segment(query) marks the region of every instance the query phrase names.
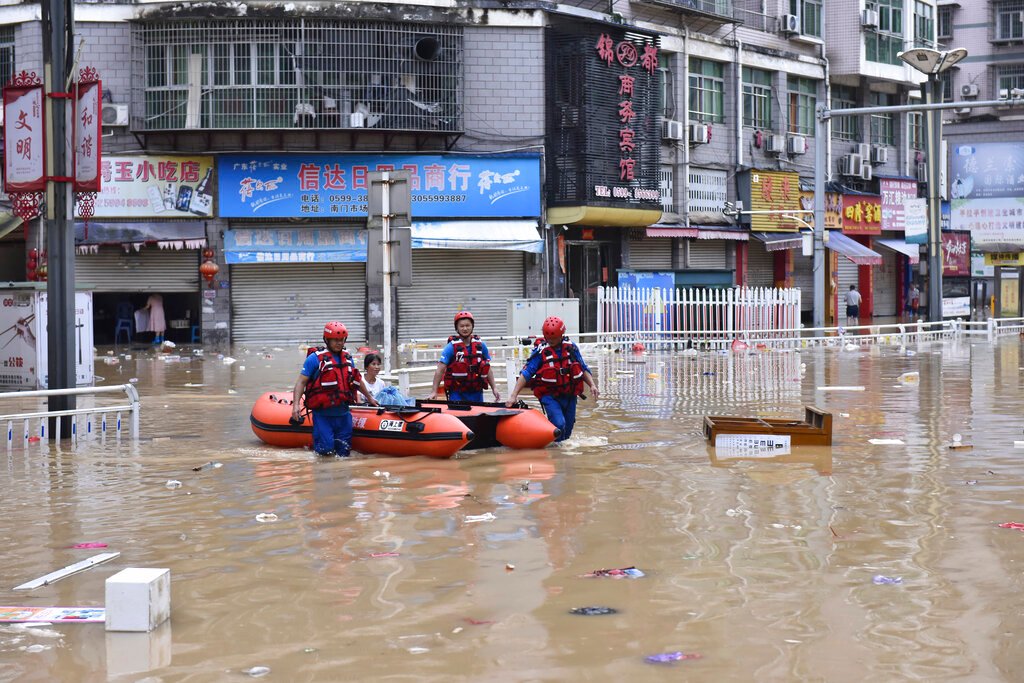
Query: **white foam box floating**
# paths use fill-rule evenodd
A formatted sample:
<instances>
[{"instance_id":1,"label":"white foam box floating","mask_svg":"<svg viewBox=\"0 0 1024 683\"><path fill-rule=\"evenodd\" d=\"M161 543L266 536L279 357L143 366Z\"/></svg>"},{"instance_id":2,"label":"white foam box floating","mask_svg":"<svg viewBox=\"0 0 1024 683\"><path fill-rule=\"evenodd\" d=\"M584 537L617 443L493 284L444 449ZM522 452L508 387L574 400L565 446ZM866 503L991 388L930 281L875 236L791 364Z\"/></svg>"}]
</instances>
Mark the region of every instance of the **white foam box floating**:
<instances>
[{"instance_id":1,"label":"white foam box floating","mask_svg":"<svg viewBox=\"0 0 1024 683\"><path fill-rule=\"evenodd\" d=\"M106 631L149 632L168 619L170 614L170 570L166 568L127 568L107 579L105 585Z\"/></svg>"}]
</instances>

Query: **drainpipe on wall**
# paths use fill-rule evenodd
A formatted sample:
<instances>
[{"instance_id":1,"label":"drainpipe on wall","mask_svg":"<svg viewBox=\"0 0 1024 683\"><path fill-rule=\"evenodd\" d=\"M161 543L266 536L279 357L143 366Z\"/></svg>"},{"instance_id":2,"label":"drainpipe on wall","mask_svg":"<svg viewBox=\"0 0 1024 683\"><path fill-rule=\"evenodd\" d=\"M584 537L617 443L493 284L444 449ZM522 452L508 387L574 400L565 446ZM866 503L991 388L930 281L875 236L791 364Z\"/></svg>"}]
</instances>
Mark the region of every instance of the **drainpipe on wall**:
<instances>
[{"instance_id":1,"label":"drainpipe on wall","mask_svg":"<svg viewBox=\"0 0 1024 683\"><path fill-rule=\"evenodd\" d=\"M736 67L737 71L736 84L736 119L737 123L736 130L736 142L737 146L736 155L736 165L737 169L741 168L744 162L743 147L743 93L742 70L743 66L742 49L742 41L736 39Z\"/></svg>"},{"instance_id":2,"label":"drainpipe on wall","mask_svg":"<svg viewBox=\"0 0 1024 683\"><path fill-rule=\"evenodd\" d=\"M683 219L683 225L690 227L689 208L689 182L690 148L688 137L689 131L689 89L688 85L689 79L688 52L688 28L684 26L682 37L682 110L680 119L684 125L685 133L682 146L682 176L680 199L680 208Z\"/></svg>"}]
</instances>

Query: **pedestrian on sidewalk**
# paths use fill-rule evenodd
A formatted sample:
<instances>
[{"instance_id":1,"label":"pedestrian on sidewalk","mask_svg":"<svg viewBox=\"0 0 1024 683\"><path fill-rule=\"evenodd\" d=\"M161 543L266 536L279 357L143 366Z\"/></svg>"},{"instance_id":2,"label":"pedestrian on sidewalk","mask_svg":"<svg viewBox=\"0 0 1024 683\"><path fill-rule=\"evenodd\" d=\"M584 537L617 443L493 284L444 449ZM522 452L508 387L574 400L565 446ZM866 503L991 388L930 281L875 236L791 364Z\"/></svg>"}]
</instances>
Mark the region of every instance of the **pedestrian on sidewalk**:
<instances>
[{"instance_id":1,"label":"pedestrian on sidewalk","mask_svg":"<svg viewBox=\"0 0 1024 683\"><path fill-rule=\"evenodd\" d=\"M851 284L848 291L845 296L846 302L846 315L848 323L851 319L854 324L859 324L859 309L862 299L861 295L857 290L855 285Z\"/></svg>"}]
</instances>

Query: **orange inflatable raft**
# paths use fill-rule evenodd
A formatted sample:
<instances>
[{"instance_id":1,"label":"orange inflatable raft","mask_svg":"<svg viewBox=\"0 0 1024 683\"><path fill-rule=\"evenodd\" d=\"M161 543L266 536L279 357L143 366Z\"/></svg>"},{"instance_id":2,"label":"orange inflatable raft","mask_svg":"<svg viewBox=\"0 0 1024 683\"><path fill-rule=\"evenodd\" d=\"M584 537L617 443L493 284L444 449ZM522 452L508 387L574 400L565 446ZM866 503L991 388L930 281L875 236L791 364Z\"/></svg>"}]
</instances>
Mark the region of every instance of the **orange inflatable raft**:
<instances>
[{"instance_id":1,"label":"orange inflatable raft","mask_svg":"<svg viewBox=\"0 0 1024 683\"><path fill-rule=\"evenodd\" d=\"M417 407L428 410L438 409L443 413L456 417L470 429L474 436L464 450L503 446L515 449L533 449L545 447L557 438L560 433L540 411L528 407L522 400L513 408L506 407L504 403L459 402L438 400L417 400Z\"/></svg>"},{"instance_id":2,"label":"orange inflatable raft","mask_svg":"<svg viewBox=\"0 0 1024 683\"><path fill-rule=\"evenodd\" d=\"M438 458L449 458L473 439L473 432L459 419L442 411L410 407L395 409L353 406L351 410L353 419L353 449L362 453L401 456L419 455ZM250 418L252 431L263 441L272 445L295 448L312 446L312 418L308 414L301 425L294 425L289 422L292 410L292 399L290 391L266 392L256 400Z\"/></svg>"}]
</instances>

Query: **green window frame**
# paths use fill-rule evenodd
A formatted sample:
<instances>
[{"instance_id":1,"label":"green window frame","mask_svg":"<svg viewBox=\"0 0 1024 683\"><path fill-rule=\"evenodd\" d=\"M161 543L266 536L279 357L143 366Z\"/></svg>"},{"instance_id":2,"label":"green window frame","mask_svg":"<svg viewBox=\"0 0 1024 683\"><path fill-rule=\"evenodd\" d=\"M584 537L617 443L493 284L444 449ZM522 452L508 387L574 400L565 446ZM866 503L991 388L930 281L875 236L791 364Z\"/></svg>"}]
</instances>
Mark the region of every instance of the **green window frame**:
<instances>
[{"instance_id":1,"label":"green window frame","mask_svg":"<svg viewBox=\"0 0 1024 683\"><path fill-rule=\"evenodd\" d=\"M861 141L860 116L839 116L832 118L832 136L838 139L855 142ZM857 96L857 90L853 87L841 85L833 85L831 91L831 108L835 110L850 109L858 107Z\"/></svg>"},{"instance_id":2,"label":"green window frame","mask_svg":"<svg viewBox=\"0 0 1024 683\"><path fill-rule=\"evenodd\" d=\"M789 120L789 132L795 133L807 136L813 136L815 131L818 82L808 78L789 76L787 82L787 88Z\"/></svg>"},{"instance_id":3,"label":"green window frame","mask_svg":"<svg viewBox=\"0 0 1024 683\"><path fill-rule=\"evenodd\" d=\"M936 44L935 25L935 7L920 0L915 0L914 7L914 46L921 47L935 48Z\"/></svg>"},{"instance_id":4,"label":"green window frame","mask_svg":"<svg viewBox=\"0 0 1024 683\"><path fill-rule=\"evenodd\" d=\"M877 30L867 30L865 36L866 60L874 62L901 66L903 62L896 56L904 49L903 22L903 0L875 0L868 4L868 8L877 11L879 17Z\"/></svg>"},{"instance_id":5,"label":"green window frame","mask_svg":"<svg viewBox=\"0 0 1024 683\"><path fill-rule=\"evenodd\" d=\"M870 115L870 143L884 145L895 145L895 113L875 113ZM886 93L871 92L869 98L869 106L876 107L893 106L894 95Z\"/></svg>"},{"instance_id":6,"label":"green window frame","mask_svg":"<svg viewBox=\"0 0 1024 683\"><path fill-rule=\"evenodd\" d=\"M724 96L725 84L723 63L692 57L689 61L689 116L691 120L702 122L725 122L724 105Z\"/></svg>"},{"instance_id":7,"label":"green window frame","mask_svg":"<svg viewBox=\"0 0 1024 683\"><path fill-rule=\"evenodd\" d=\"M772 94L772 73L749 67L743 67L742 72L743 106L743 125L747 127L760 128L772 128L771 108Z\"/></svg>"},{"instance_id":8,"label":"green window frame","mask_svg":"<svg viewBox=\"0 0 1024 683\"><path fill-rule=\"evenodd\" d=\"M822 38L822 30L823 0L789 0L790 13L800 17L800 22L801 34L807 36Z\"/></svg>"}]
</instances>

